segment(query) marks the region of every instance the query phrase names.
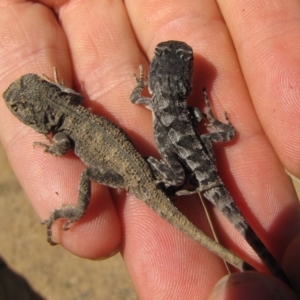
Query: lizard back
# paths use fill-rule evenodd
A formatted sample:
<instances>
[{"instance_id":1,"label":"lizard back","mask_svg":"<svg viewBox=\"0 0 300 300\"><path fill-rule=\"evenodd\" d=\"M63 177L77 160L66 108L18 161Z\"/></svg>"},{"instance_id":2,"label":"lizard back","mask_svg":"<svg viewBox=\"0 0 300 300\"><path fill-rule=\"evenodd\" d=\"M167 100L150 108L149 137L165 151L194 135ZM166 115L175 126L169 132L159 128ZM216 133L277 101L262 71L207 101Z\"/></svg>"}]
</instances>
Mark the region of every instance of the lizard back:
<instances>
[{"instance_id":1,"label":"lizard back","mask_svg":"<svg viewBox=\"0 0 300 300\"><path fill-rule=\"evenodd\" d=\"M229 192L224 185L218 173L215 156L213 151L212 142L226 141L232 139L235 134L235 129L230 123L226 115L227 124L221 122L214 117L205 90L204 95L206 106L204 115L197 108L188 107L186 101L192 90L193 53L192 48L182 41L168 41L157 44L154 57L150 65L149 78L149 92L153 97L149 98L142 96L142 89L145 85L142 72L136 88L132 92L131 99L133 103L142 104L152 110L154 134L158 149L162 157L161 161L151 156L148 160L158 181L164 183L167 188L172 187L180 189L175 195L191 194L199 192L203 193L204 197L218 207L252 247L273 274L288 283L289 280L275 259L258 237L250 226L233 200ZM207 128L209 133L201 135L196 130L195 121L200 122L203 118L208 121ZM188 190L184 189L188 182L194 189Z\"/></svg>"}]
</instances>

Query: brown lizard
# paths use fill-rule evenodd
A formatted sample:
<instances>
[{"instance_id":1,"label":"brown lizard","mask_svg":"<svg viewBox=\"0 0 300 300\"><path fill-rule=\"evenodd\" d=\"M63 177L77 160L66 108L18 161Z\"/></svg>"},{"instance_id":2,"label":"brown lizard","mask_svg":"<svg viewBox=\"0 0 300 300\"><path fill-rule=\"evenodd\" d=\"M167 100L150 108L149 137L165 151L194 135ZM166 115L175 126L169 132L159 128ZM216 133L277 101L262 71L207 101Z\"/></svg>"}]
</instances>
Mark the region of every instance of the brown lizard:
<instances>
[{"instance_id":1,"label":"brown lizard","mask_svg":"<svg viewBox=\"0 0 300 300\"><path fill-rule=\"evenodd\" d=\"M66 220L63 226L63 230L69 229L69 225L82 217L89 204L91 189L91 180L115 188L122 188L142 200L159 215L172 225L220 257L239 269L244 270L253 268L206 235L189 221L172 203L167 197L157 186L149 165L137 151L128 137L121 129L104 117L94 115L80 104L85 100L82 95L58 82L56 71L54 72L55 82L50 81L35 74L26 74L11 84L3 95L6 103L11 112L23 123L30 126L38 132L45 135L52 133L52 143L49 145L39 142L34 143L43 147L44 151L58 156L63 155L70 149L86 164L87 168L82 172L79 187L79 194L76 206L66 206L54 210L48 219L42 222L47 226L48 242L53 245L51 227L54 221L62 218Z\"/></svg>"}]
</instances>

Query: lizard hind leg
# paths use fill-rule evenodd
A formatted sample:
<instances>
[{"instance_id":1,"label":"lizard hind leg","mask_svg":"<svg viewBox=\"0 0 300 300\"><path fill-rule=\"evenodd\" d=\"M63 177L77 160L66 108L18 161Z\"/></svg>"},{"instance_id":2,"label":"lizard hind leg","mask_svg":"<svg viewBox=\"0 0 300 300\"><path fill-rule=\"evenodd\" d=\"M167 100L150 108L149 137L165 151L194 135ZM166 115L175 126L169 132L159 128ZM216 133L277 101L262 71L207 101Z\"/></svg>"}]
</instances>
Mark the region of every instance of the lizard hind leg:
<instances>
[{"instance_id":1,"label":"lizard hind leg","mask_svg":"<svg viewBox=\"0 0 300 300\"><path fill-rule=\"evenodd\" d=\"M173 186L178 187L182 186L185 183L186 177L184 170L181 165L177 160L173 160L174 164L172 162L172 168L161 159L161 160L157 159L153 157L149 157L147 160L152 170L153 174L156 179L156 183L158 184L162 183L167 187Z\"/></svg>"},{"instance_id":2,"label":"lizard hind leg","mask_svg":"<svg viewBox=\"0 0 300 300\"><path fill-rule=\"evenodd\" d=\"M77 203L75 206L64 206L58 209L55 209L50 215L49 219L43 221L42 224L46 225L47 231L47 241L52 245L58 244L52 241L52 230L51 228L54 221L58 219L67 219L64 224L62 228L65 231L69 229L69 225L80 219L85 213L87 209L90 202L91 194L91 181L95 181L102 184L112 187L117 188L125 188L123 177L115 171L111 171L103 165L102 169L94 168L87 168L82 172L79 187L79 191Z\"/></svg>"},{"instance_id":3,"label":"lizard hind leg","mask_svg":"<svg viewBox=\"0 0 300 300\"><path fill-rule=\"evenodd\" d=\"M219 142L228 141L232 139L235 135L235 129L230 122L226 112L224 113L225 115L226 123L224 123L216 119L212 111L206 90L204 88L203 90L204 98L206 107L205 108L205 114L209 123L205 125L209 132L208 134L201 135L202 140L203 139L209 139L213 142Z\"/></svg>"},{"instance_id":4,"label":"lizard hind leg","mask_svg":"<svg viewBox=\"0 0 300 300\"><path fill-rule=\"evenodd\" d=\"M52 246L58 244L52 240L52 225L55 220L60 219L67 219L63 226L63 230L68 230L70 224L76 221L82 217L86 210L90 200L91 190L91 181L88 175L88 168L82 172L80 181L79 190L78 201L76 206L71 206L67 205L52 211L48 219L42 221L42 224L46 226L47 230L47 240Z\"/></svg>"}]
</instances>

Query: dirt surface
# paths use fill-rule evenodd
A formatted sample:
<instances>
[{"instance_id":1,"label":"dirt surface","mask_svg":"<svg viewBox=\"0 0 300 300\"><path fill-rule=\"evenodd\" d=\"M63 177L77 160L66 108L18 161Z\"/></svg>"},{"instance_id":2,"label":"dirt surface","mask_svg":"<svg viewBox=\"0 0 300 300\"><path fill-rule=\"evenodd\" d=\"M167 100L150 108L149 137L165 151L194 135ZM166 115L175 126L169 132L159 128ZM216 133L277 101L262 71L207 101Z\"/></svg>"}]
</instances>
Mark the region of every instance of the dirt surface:
<instances>
[{"instance_id":1,"label":"dirt surface","mask_svg":"<svg viewBox=\"0 0 300 300\"><path fill-rule=\"evenodd\" d=\"M41 299L57 300L61 299L70 300L78 299L82 300L108 299L112 300L116 299L137 299L137 297L123 261L119 254L104 261L91 261L79 258L69 253L60 246L52 247L47 244L45 229L40 223L40 221L30 205L22 189L12 171L6 159L3 149L0 144L0 256L6 262L10 269L23 276L29 283L34 290L42 297ZM33 299L32 297L28 298L22 297L3 297L0 290L0 295L1 299ZM0 273L0 278L1 282L0 287L3 288L3 281ZM4 270L3 269L0 262L0 270ZM18 289L21 284L17 284Z\"/></svg>"}]
</instances>

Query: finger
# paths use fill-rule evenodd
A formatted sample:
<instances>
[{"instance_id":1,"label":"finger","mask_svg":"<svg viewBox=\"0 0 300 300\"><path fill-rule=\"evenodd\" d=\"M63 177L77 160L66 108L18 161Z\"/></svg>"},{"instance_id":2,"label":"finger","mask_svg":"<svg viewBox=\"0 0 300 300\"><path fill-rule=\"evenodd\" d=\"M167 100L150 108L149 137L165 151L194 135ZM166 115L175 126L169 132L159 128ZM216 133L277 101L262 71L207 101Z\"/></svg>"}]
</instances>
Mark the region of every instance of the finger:
<instances>
[{"instance_id":1,"label":"finger","mask_svg":"<svg viewBox=\"0 0 300 300\"><path fill-rule=\"evenodd\" d=\"M198 244L169 225L146 207L141 205L131 197L125 202L124 212L125 246L123 251L123 255L128 269L136 289L137 293L141 299L153 299L158 297L169 299L181 298L194 299L206 299L215 282L221 278L226 272L224 263L217 258L214 254L199 246ZM207 234L211 234L205 220L205 216L199 204L194 201L186 200L185 209L182 204L180 208L185 214L190 216L192 211L197 211L197 219L193 218L193 223Z\"/></svg>"},{"instance_id":2,"label":"finger","mask_svg":"<svg viewBox=\"0 0 300 300\"><path fill-rule=\"evenodd\" d=\"M85 94L92 100L90 104L93 108L94 102L98 102L102 104L98 110L99 114L105 115L129 131L137 146L139 140L136 135L131 134L134 129L136 134L149 136L151 128L151 116L141 108L135 106L130 103L129 97L135 84L132 74L143 60L129 22L121 2L99 1L84 2L79 7L75 5L59 9L59 17L68 38L77 80ZM117 202L125 231L124 256L136 286L139 295L164 293L168 295L175 295L176 292L188 289L191 294L198 293L198 285L194 284L206 274L206 280L199 281L201 286L210 288L214 282L224 274L224 265L217 258L175 229L134 198L129 196L125 203ZM149 291L150 287L158 284L154 277L159 273L163 285ZM219 265L213 272L209 272L214 262ZM190 257L193 262L191 267L185 257ZM173 273L174 266L181 268ZM145 270L146 265L152 267ZM145 276L140 276L142 270ZM199 273L200 266L203 271ZM159 258L156 253L160 253Z\"/></svg>"},{"instance_id":3,"label":"finger","mask_svg":"<svg viewBox=\"0 0 300 300\"><path fill-rule=\"evenodd\" d=\"M209 1L190 1L188 6L179 1L149 1L145 4L139 1L127 0L126 4L133 27L142 48L151 60L155 45L160 41L173 39L185 41L193 47L195 53L194 90L193 98L195 102L202 98L200 91L205 85L208 89L213 107L218 117L222 120L224 111L228 113L230 120L237 130L237 138L233 143L226 145L219 145L217 151L219 155L218 165L222 178L229 189L235 201L241 209L246 218L266 245L279 260L287 244L297 232L299 221L299 212L296 195L291 184L262 129L258 120L245 84L227 27L215 2ZM236 250L248 253L248 258L253 257L253 253L238 234L233 230L229 231L231 241L236 243L236 246L230 245ZM229 224L217 212L222 228L229 228ZM225 146L225 150L220 149ZM286 227L281 225L286 223ZM232 176L228 175L229 171Z\"/></svg>"},{"instance_id":4,"label":"finger","mask_svg":"<svg viewBox=\"0 0 300 300\"><path fill-rule=\"evenodd\" d=\"M76 76L77 87L86 95L88 105L92 105L96 112L108 117L113 121L121 126L130 130L138 128L137 132L143 132L143 135L148 134L151 128L150 117L138 108L130 104L129 98L131 91L135 85L134 73L138 71L138 65L142 60L142 56L140 52L136 41L123 3L118 1L98 1L88 1L90 2L81 1L80 4L72 2L62 6L54 7L59 14L59 18L68 40L74 69ZM56 5L56 1L43 1L51 5ZM138 122L137 114L144 122ZM97 101L99 105L95 104Z\"/></svg>"},{"instance_id":5,"label":"finger","mask_svg":"<svg viewBox=\"0 0 300 300\"><path fill-rule=\"evenodd\" d=\"M45 73L50 77L55 65L68 86L71 82L71 61L67 41L63 32L52 10L42 5L25 1L17 3L2 1L1 9L0 32L2 39L1 46L0 73L1 95L11 82L17 79L22 75L31 72L40 74ZM21 123L10 113L1 99L1 116L0 120L1 140L5 148L11 163L24 189L31 200L33 205L42 219L48 218L50 211L64 204L75 204L78 196L77 192L80 175L84 165L72 155L59 158L44 154L40 149L33 149L33 141L39 141L46 142L43 137ZM120 229L116 212L107 191L99 187L94 190L94 195L103 198L101 202L96 202L93 206L94 213L90 213L83 221L76 224L77 235L65 242L66 247L71 251L81 256L97 257L107 255L116 249L120 242ZM114 224L111 235L103 235L102 240L105 245L100 247L95 236L99 237L108 227L111 219ZM60 226L54 226L54 236L58 239L66 236L66 240L71 235L55 231ZM86 243L82 243L81 236L86 235ZM100 212L104 211L100 217Z\"/></svg>"},{"instance_id":6,"label":"finger","mask_svg":"<svg viewBox=\"0 0 300 300\"><path fill-rule=\"evenodd\" d=\"M212 291L212 292L208 298L209 300L228 299L233 299L231 300L240 299L259 299L266 300L270 299L274 300L278 299L297 299L296 295L280 281L272 277L265 274L254 272L244 272L244 273L228 275L220 280L215 286Z\"/></svg>"},{"instance_id":7,"label":"finger","mask_svg":"<svg viewBox=\"0 0 300 300\"><path fill-rule=\"evenodd\" d=\"M299 286L300 278L299 264L300 262L299 258L300 242L300 235L298 235L298 236L294 238L287 248L283 259L283 265L287 271L289 275L289 277L295 292L299 295L300 295L300 290Z\"/></svg>"},{"instance_id":8,"label":"finger","mask_svg":"<svg viewBox=\"0 0 300 300\"><path fill-rule=\"evenodd\" d=\"M231 34L252 99L256 111L262 126L280 159L287 170L296 176L300 178L300 133L299 129L300 125L300 108L298 99L300 90L299 81L300 71L298 67L300 62L299 45L298 41L300 36L300 3L296 0L270 2L262 1L224 1L220 0L219 4Z\"/></svg>"}]
</instances>

